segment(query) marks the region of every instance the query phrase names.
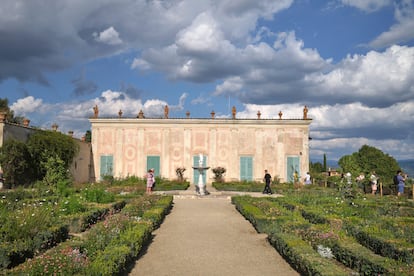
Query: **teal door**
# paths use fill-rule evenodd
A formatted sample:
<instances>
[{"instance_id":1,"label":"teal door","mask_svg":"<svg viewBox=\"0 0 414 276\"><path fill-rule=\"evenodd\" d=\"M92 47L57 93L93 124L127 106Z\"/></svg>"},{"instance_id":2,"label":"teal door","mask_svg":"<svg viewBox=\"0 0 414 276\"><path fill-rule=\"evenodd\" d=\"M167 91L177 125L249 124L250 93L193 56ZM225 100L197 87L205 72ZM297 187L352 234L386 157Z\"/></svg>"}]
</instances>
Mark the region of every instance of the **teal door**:
<instances>
[{"instance_id":1,"label":"teal door","mask_svg":"<svg viewBox=\"0 0 414 276\"><path fill-rule=\"evenodd\" d=\"M242 156L244 157L240 157L240 180L251 181L253 180L253 158L250 156Z\"/></svg>"},{"instance_id":2,"label":"teal door","mask_svg":"<svg viewBox=\"0 0 414 276\"><path fill-rule=\"evenodd\" d=\"M300 169L299 156L288 156L287 159L287 181L289 182L293 182L294 180L294 173L296 172L299 179L300 179Z\"/></svg>"},{"instance_id":3,"label":"teal door","mask_svg":"<svg viewBox=\"0 0 414 276\"><path fill-rule=\"evenodd\" d=\"M195 169L194 170L193 183L196 184L198 184L199 175L199 171ZM199 167L199 159L200 159L199 155L197 155L193 157L193 167ZM207 167L207 156L203 156L203 161L202 165L203 167ZM206 171L204 171L203 178L203 183L206 183Z\"/></svg>"},{"instance_id":4,"label":"teal door","mask_svg":"<svg viewBox=\"0 0 414 276\"><path fill-rule=\"evenodd\" d=\"M104 176L113 176L113 156L111 155L102 155L100 158L100 179L103 179Z\"/></svg>"},{"instance_id":5,"label":"teal door","mask_svg":"<svg viewBox=\"0 0 414 276\"><path fill-rule=\"evenodd\" d=\"M160 176L160 156L147 156L147 171L153 168L155 171L154 176Z\"/></svg>"}]
</instances>

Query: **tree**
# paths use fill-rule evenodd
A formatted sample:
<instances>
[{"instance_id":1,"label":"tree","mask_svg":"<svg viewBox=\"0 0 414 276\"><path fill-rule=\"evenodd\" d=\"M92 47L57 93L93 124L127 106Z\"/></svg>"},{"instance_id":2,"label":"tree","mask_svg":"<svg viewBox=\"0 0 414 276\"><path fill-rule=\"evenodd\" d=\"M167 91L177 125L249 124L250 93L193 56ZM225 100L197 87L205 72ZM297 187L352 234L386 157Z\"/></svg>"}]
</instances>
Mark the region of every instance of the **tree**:
<instances>
[{"instance_id":1,"label":"tree","mask_svg":"<svg viewBox=\"0 0 414 276\"><path fill-rule=\"evenodd\" d=\"M338 163L341 168L343 173L351 173L352 176L359 175L360 171L361 173L361 168L359 165L358 159L358 155L356 153L352 153L354 154L344 156L339 159Z\"/></svg>"},{"instance_id":2,"label":"tree","mask_svg":"<svg viewBox=\"0 0 414 276\"><path fill-rule=\"evenodd\" d=\"M352 155L348 155L344 156L339 160L338 164L340 165L344 172L351 172L352 175L355 176L362 172L368 174L374 170L384 184L388 184L392 183L392 179L396 172L400 168L398 162L391 156L372 146L365 145L360 148L358 152L354 152Z\"/></svg>"},{"instance_id":3,"label":"tree","mask_svg":"<svg viewBox=\"0 0 414 276\"><path fill-rule=\"evenodd\" d=\"M59 132L38 130L28 138L27 146L32 156L34 164L36 164L35 171L35 176L37 180L42 180L45 176L47 172L47 168L45 165L50 157L57 158L63 161L64 167L67 171L72 163L73 159L78 152L79 148L73 138L67 135L63 134Z\"/></svg>"},{"instance_id":4,"label":"tree","mask_svg":"<svg viewBox=\"0 0 414 276\"><path fill-rule=\"evenodd\" d=\"M85 141L89 143L90 143L92 139L92 135L90 130L87 130L85 134Z\"/></svg>"},{"instance_id":5,"label":"tree","mask_svg":"<svg viewBox=\"0 0 414 276\"><path fill-rule=\"evenodd\" d=\"M323 156L323 169L326 173L327 169L327 158L325 153Z\"/></svg>"},{"instance_id":6,"label":"tree","mask_svg":"<svg viewBox=\"0 0 414 276\"><path fill-rule=\"evenodd\" d=\"M0 112L2 112L6 113L6 121L10 122L11 123L21 124L22 123L24 118L22 117L15 117L14 115L14 111L9 108L9 103L7 98L3 99L4 98L0 98Z\"/></svg>"},{"instance_id":7,"label":"tree","mask_svg":"<svg viewBox=\"0 0 414 276\"><path fill-rule=\"evenodd\" d=\"M323 163L317 162L316 163L310 162L310 172L311 174L320 173L324 172L324 168L322 164Z\"/></svg>"},{"instance_id":8,"label":"tree","mask_svg":"<svg viewBox=\"0 0 414 276\"><path fill-rule=\"evenodd\" d=\"M22 185L26 185L31 183L33 178L33 167L31 155L25 143L15 140L11 139L6 141L0 149L0 163L2 168L4 172L5 183L12 187Z\"/></svg>"}]
</instances>

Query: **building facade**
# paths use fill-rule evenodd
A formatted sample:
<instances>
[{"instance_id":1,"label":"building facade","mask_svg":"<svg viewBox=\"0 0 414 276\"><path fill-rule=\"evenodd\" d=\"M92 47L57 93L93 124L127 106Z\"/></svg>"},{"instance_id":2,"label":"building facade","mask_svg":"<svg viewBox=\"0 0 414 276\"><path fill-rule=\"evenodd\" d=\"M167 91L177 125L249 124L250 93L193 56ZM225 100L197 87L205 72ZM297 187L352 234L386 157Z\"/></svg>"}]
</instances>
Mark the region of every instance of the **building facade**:
<instances>
[{"instance_id":1,"label":"building facade","mask_svg":"<svg viewBox=\"0 0 414 276\"><path fill-rule=\"evenodd\" d=\"M279 119L261 119L259 113L257 119L236 119L235 109L232 118L224 119L215 118L213 112L211 118L204 119L190 118L188 113L186 118L168 118L168 106L163 118L145 118L142 112L135 118L122 118L122 111L117 118L99 118L96 106L95 116L90 119L92 135L93 166L98 182L106 175L122 178L129 176L143 177L148 169L155 168L155 175L170 179L176 179L176 168L185 168L184 177L194 184L198 178L198 172L192 168L198 165L199 155L203 155L204 166L210 167L205 176L206 183L211 183L215 177L211 169L217 167L223 167L227 170L224 175L225 181L242 180L262 180L266 168L274 177L278 177L283 182L292 182L295 172L300 176L304 175L309 169L309 126L312 120L307 118L307 108L305 107L302 119L282 119L282 114L279 114Z\"/></svg>"}]
</instances>

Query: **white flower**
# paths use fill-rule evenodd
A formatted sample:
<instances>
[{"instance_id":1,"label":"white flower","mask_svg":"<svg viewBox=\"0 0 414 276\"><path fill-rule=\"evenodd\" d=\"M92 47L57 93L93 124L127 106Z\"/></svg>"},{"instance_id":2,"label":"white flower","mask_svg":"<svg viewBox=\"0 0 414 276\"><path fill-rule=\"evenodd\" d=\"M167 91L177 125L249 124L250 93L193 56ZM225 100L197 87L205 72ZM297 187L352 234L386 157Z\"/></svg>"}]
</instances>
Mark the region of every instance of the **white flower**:
<instances>
[{"instance_id":1,"label":"white flower","mask_svg":"<svg viewBox=\"0 0 414 276\"><path fill-rule=\"evenodd\" d=\"M329 247L325 247L322 245L318 245L317 247L317 251L322 257L330 259L334 258L334 256L331 249Z\"/></svg>"}]
</instances>

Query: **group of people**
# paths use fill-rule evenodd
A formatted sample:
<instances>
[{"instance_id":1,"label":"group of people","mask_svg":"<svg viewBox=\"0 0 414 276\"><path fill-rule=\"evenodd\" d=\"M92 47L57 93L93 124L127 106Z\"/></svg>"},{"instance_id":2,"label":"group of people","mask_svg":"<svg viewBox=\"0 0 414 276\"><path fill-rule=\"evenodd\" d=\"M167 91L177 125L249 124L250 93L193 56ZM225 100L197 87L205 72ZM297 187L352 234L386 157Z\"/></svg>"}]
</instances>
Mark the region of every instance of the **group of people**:
<instances>
[{"instance_id":1,"label":"group of people","mask_svg":"<svg viewBox=\"0 0 414 276\"><path fill-rule=\"evenodd\" d=\"M267 169L263 172L265 173L263 180L265 184L265 185L264 189L262 193L265 194L271 194L273 193L270 186L272 177L271 176ZM304 178L304 181L305 185L309 185L312 184L311 176L309 172L307 172ZM295 183L298 181L298 174L296 170L293 175Z\"/></svg>"},{"instance_id":2,"label":"group of people","mask_svg":"<svg viewBox=\"0 0 414 276\"><path fill-rule=\"evenodd\" d=\"M405 174L404 176L401 170L398 170L395 176L394 177L394 183L396 186L397 192L397 196L402 196L400 195L404 194L405 182L408 176ZM372 171L370 175L369 180L371 187L371 192L372 194L376 194L378 189L378 186L379 178L375 171ZM362 173L356 178L356 182L362 187L365 177L364 173Z\"/></svg>"},{"instance_id":3,"label":"group of people","mask_svg":"<svg viewBox=\"0 0 414 276\"><path fill-rule=\"evenodd\" d=\"M403 175L401 170L398 170L394 181L397 186L397 196L401 196L404 192L405 182L408 175ZM155 170L152 168L148 170L146 177L147 181L146 190L147 194L151 194L155 187ZM267 169L264 172L264 176L263 180L265 184L264 191L263 189L263 194L271 194L273 193L270 186L272 177L271 176ZM378 189L378 184L379 178L375 171L372 171L369 178L370 183L371 187L371 193L375 195ZM312 184L311 177L308 171L304 178L305 185ZM365 177L364 173L362 173L356 178L356 182L360 184L364 181Z\"/></svg>"}]
</instances>

